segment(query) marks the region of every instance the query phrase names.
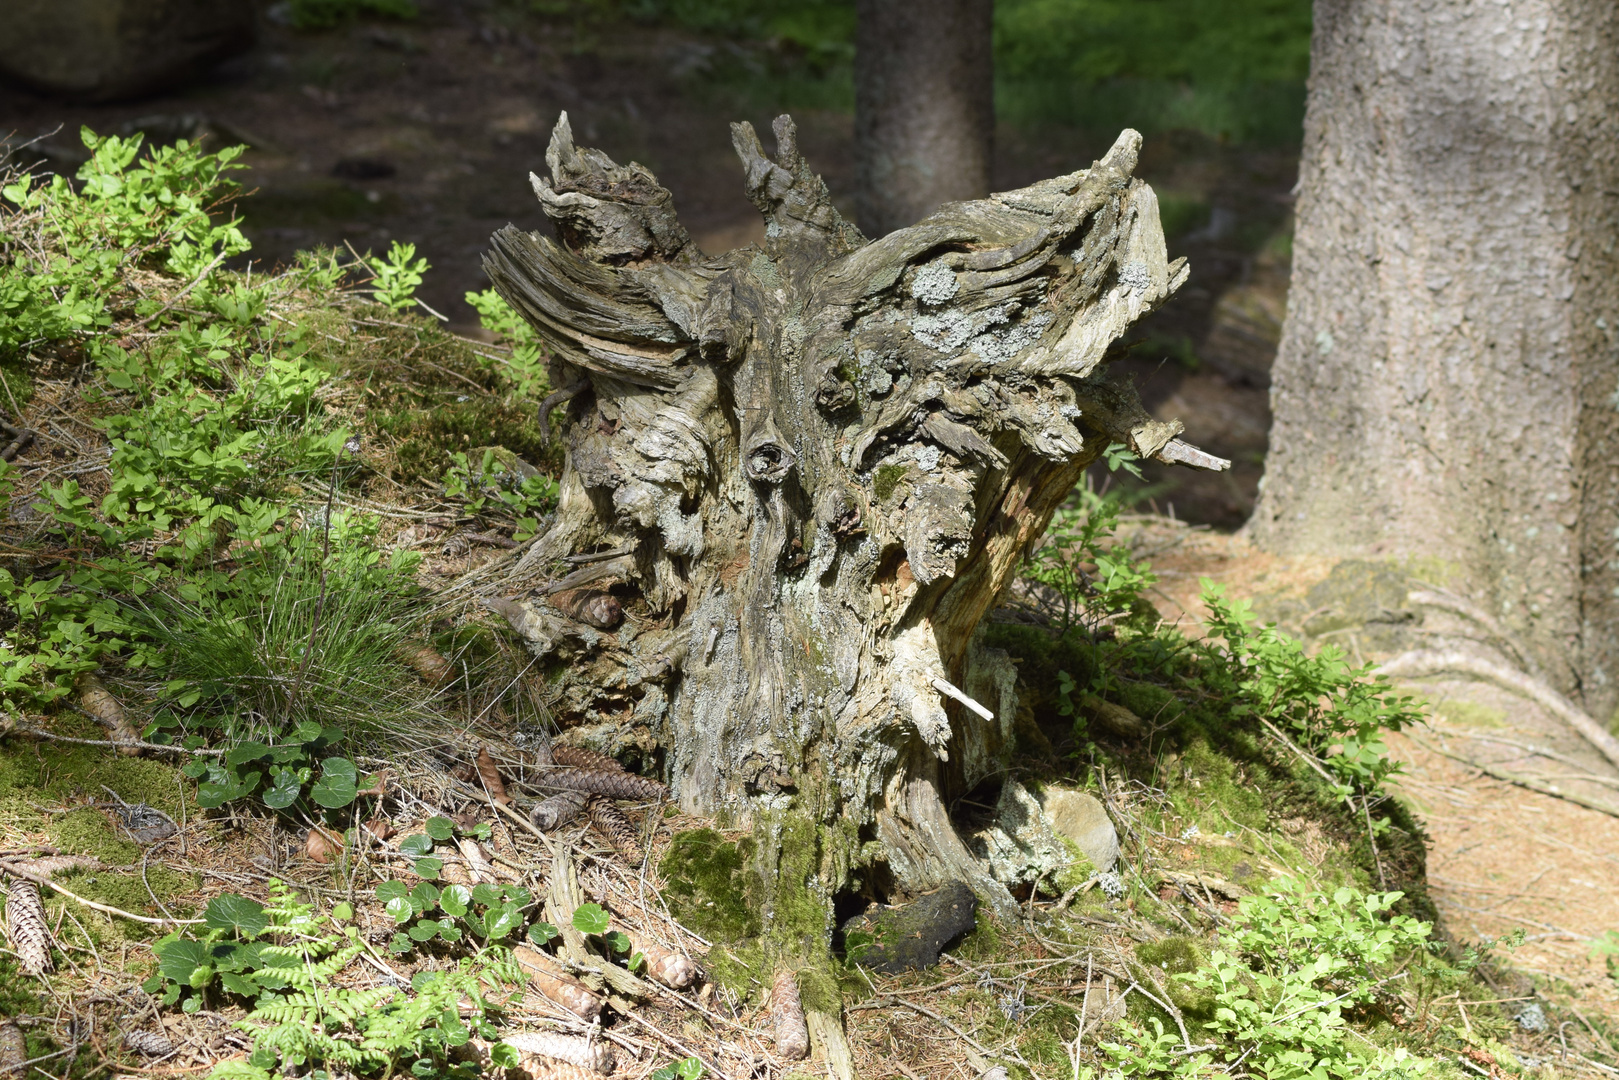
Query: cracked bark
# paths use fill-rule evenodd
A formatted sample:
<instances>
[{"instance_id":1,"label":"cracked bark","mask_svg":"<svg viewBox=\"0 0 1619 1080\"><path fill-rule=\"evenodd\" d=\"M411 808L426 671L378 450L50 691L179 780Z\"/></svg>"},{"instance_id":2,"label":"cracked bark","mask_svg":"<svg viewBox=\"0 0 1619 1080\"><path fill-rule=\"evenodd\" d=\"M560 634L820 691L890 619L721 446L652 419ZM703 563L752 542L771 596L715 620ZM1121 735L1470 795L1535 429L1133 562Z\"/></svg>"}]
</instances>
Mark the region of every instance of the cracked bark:
<instances>
[{"instance_id":1,"label":"cracked bark","mask_svg":"<svg viewBox=\"0 0 1619 1080\"><path fill-rule=\"evenodd\" d=\"M683 809L752 828L760 843L755 898L783 953L824 954L833 893L858 876L909 894L962 878L996 910L1012 912L1010 896L973 859L950 824L940 794L983 778L1009 746L1012 672L1004 656L973 643L973 634L1086 466L1112 441L1164 460L1223 465L1178 441L1179 426L1146 416L1130 386L1105 378L1109 345L1185 280L1184 260L1168 261L1153 190L1132 175L1141 137L1128 130L1092 168L979 201L949 204L916 225L870 242L834 210L825 185L799 155L790 118L778 118L773 159L748 124L732 125L748 196L767 220L765 246L706 256L679 225L670 196L647 170L574 145L565 114L546 154L551 176L531 181L562 242L509 226L495 235L485 264L498 290L543 336L553 353L552 385L571 388L561 432L568 450L556 514L491 602L546 664L549 705L561 724L602 748L649 747ZM625 621L612 632L573 618L547 598L586 586L618 597ZM823 913L805 933L786 913L801 892ZM988 707L989 720L958 699L969 694Z\"/></svg>"}]
</instances>

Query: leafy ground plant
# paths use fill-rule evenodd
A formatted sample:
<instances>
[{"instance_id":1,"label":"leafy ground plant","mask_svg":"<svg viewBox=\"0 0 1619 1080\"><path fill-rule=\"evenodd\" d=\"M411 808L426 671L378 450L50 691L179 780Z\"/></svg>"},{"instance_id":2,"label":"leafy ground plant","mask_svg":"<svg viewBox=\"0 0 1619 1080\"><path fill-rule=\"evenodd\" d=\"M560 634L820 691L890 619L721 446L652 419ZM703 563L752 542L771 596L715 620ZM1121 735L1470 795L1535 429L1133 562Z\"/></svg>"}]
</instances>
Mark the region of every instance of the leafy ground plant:
<instances>
[{"instance_id":1,"label":"leafy ground plant","mask_svg":"<svg viewBox=\"0 0 1619 1080\"><path fill-rule=\"evenodd\" d=\"M1359 1077L1409 1078L1429 1072L1433 1063L1399 1047L1388 1051L1348 1026L1344 1013L1379 1002L1387 985L1405 976L1391 970L1398 962L1424 956L1431 947L1431 925L1407 916L1388 916L1400 893L1366 894L1345 886L1326 894L1286 879L1273 882L1265 894L1243 898L1235 923L1221 933L1205 967L1172 977L1213 995L1213 1016L1202 1029L1218 1041L1194 1048L1154 1019L1151 1030L1131 1020L1122 1024L1123 1039L1102 1046L1111 1067L1123 1075L1193 1077L1242 1068L1267 1080L1320 1080Z\"/></svg>"}]
</instances>

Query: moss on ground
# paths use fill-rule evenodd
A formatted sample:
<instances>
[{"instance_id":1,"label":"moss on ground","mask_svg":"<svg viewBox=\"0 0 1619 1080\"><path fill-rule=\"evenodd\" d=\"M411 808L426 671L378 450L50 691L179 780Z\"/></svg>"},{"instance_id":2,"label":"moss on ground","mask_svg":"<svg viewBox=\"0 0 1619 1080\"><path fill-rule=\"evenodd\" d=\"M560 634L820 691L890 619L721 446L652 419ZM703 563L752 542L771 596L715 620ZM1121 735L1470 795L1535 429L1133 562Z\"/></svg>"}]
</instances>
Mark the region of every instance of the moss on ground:
<instances>
[{"instance_id":1,"label":"moss on ground","mask_svg":"<svg viewBox=\"0 0 1619 1080\"><path fill-rule=\"evenodd\" d=\"M749 904L746 887L748 866L756 844L749 838L730 842L714 829L703 828L676 833L660 868L666 882L665 897L675 918L695 932L715 943L734 944L758 937L761 928L758 914Z\"/></svg>"}]
</instances>

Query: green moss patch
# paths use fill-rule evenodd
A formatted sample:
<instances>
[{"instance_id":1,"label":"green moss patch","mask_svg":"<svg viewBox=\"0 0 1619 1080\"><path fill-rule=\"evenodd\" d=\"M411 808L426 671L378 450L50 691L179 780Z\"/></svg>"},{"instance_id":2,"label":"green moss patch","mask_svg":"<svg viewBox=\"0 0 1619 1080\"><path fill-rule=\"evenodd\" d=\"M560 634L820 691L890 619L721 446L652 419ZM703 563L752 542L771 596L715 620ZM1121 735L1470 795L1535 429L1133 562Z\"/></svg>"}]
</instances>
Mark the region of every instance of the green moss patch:
<instances>
[{"instance_id":1,"label":"green moss patch","mask_svg":"<svg viewBox=\"0 0 1619 1080\"><path fill-rule=\"evenodd\" d=\"M661 866L666 883L665 897L676 920L711 941L730 944L757 937L761 930L758 916L750 907L746 894L747 868L755 847L751 838L731 843L714 829L704 828L677 833Z\"/></svg>"}]
</instances>

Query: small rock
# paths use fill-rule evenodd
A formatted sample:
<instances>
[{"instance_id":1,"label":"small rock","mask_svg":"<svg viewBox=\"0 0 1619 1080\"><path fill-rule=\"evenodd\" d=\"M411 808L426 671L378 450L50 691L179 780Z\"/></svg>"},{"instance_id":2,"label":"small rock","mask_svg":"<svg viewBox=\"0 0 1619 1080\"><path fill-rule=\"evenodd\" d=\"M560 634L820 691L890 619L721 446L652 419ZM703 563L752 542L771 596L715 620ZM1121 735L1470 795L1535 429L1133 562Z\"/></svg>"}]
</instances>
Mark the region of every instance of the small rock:
<instances>
[{"instance_id":1,"label":"small rock","mask_svg":"<svg viewBox=\"0 0 1619 1080\"><path fill-rule=\"evenodd\" d=\"M1098 872L1111 872L1117 860L1120 848L1116 830L1102 803L1090 794L1063 788L1047 787L1040 794L1041 803L1054 831L1078 847L1093 864Z\"/></svg>"},{"instance_id":2,"label":"small rock","mask_svg":"<svg viewBox=\"0 0 1619 1080\"><path fill-rule=\"evenodd\" d=\"M962 882L953 882L906 905L882 909L853 917L844 923L842 929L846 943L854 936L855 944L849 946L849 959L878 972L896 972L929 967L937 964L941 950L974 927L977 901L971 889Z\"/></svg>"},{"instance_id":3,"label":"small rock","mask_svg":"<svg viewBox=\"0 0 1619 1080\"><path fill-rule=\"evenodd\" d=\"M1548 1026L1548 1022L1543 1010L1539 1004L1531 1002L1518 1012L1516 1019L1518 1024L1524 1031L1539 1032L1546 1030Z\"/></svg>"},{"instance_id":4,"label":"small rock","mask_svg":"<svg viewBox=\"0 0 1619 1080\"><path fill-rule=\"evenodd\" d=\"M994 823L971 836L969 846L985 861L992 875L1009 886L1040 882L1047 891L1062 892L1114 867L1119 851L1116 831L1101 804L1092 796L1066 788L1044 787L1036 794L1012 779L1004 784L996 806Z\"/></svg>"}]
</instances>

